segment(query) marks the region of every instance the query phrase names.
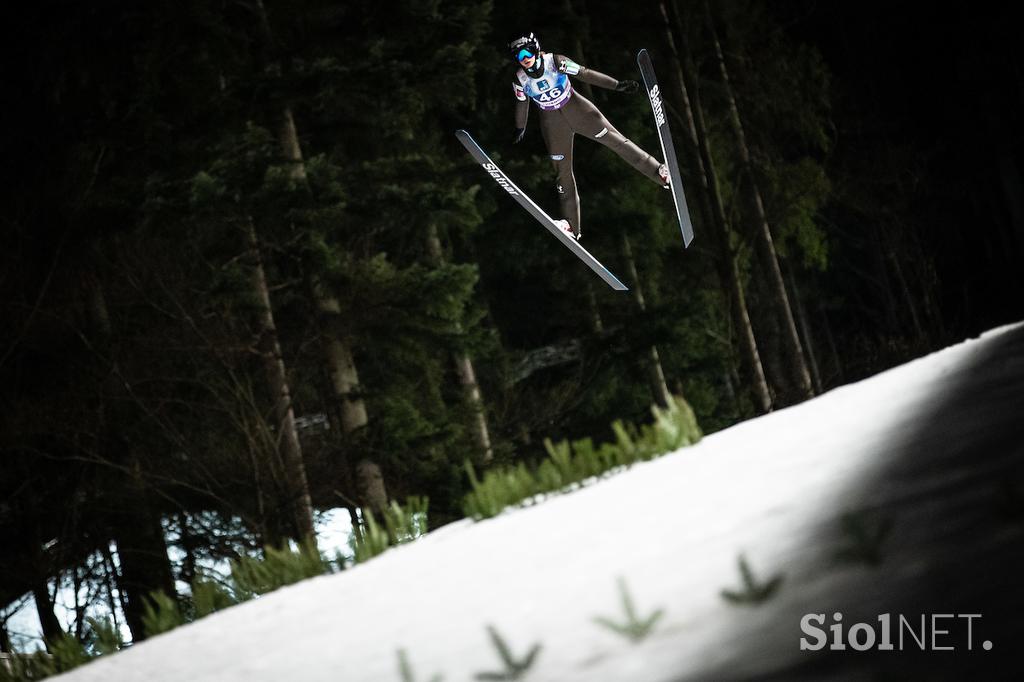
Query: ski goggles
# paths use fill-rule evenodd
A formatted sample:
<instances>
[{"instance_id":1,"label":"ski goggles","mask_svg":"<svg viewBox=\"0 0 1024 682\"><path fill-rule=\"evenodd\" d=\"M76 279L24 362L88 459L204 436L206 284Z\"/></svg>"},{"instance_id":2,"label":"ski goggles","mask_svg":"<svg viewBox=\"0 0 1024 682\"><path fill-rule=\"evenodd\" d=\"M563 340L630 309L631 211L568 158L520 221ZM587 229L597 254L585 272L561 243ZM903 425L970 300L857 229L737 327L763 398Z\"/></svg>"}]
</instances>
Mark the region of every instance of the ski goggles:
<instances>
[{"instance_id":1,"label":"ski goggles","mask_svg":"<svg viewBox=\"0 0 1024 682\"><path fill-rule=\"evenodd\" d=\"M535 58L537 55L533 52L527 49L523 48L517 54L517 61L522 61L528 58Z\"/></svg>"}]
</instances>

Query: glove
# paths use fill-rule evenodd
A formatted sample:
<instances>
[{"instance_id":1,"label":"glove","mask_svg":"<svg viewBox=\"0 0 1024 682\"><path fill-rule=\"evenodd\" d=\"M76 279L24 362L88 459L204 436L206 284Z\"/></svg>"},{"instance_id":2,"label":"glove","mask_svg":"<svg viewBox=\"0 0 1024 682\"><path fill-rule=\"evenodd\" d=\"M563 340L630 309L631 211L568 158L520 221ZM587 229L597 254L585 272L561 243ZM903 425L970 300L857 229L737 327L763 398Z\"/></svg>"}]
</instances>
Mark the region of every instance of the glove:
<instances>
[{"instance_id":1,"label":"glove","mask_svg":"<svg viewBox=\"0 0 1024 682\"><path fill-rule=\"evenodd\" d=\"M615 89L618 92L633 93L637 91L639 87L638 82L633 80L623 80L617 82Z\"/></svg>"},{"instance_id":2,"label":"glove","mask_svg":"<svg viewBox=\"0 0 1024 682\"><path fill-rule=\"evenodd\" d=\"M525 128L516 128L514 135L513 144L517 144L521 142L525 134Z\"/></svg>"}]
</instances>

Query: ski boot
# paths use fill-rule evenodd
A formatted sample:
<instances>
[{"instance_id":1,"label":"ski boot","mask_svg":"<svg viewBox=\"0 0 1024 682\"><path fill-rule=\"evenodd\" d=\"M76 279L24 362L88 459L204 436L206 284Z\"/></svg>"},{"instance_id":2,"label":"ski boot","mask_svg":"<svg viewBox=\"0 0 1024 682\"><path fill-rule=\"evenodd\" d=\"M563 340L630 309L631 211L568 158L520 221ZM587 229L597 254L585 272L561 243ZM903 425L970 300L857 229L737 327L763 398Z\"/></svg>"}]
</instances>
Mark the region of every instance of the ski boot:
<instances>
[{"instance_id":1,"label":"ski boot","mask_svg":"<svg viewBox=\"0 0 1024 682\"><path fill-rule=\"evenodd\" d=\"M576 233L568 221L564 219L554 221L557 226L570 237L575 240L579 241L581 234Z\"/></svg>"}]
</instances>

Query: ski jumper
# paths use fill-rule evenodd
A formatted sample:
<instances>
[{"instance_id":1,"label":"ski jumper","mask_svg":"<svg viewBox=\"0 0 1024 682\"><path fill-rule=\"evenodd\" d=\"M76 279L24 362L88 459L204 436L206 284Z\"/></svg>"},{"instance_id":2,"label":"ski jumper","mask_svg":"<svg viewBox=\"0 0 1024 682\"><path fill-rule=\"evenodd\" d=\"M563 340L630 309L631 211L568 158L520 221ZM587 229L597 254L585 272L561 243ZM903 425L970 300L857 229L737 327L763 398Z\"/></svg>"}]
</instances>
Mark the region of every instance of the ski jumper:
<instances>
[{"instance_id":1,"label":"ski jumper","mask_svg":"<svg viewBox=\"0 0 1024 682\"><path fill-rule=\"evenodd\" d=\"M542 52L539 57L543 62L543 73L537 78L530 78L522 68L518 69L513 87L517 102L515 110L515 124L517 129L526 129L529 112L529 100L533 100L539 111L541 132L557 174L557 186L562 214L576 234L580 234L580 207L572 160L574 135L579 134L597 141L612 150L633 167L662 187L666 181L659 175L660 162L626 138L607 120L594 104L573 88L569 76L573 76L590 85L614 90L620 81L609 76L577 64L565 56Z\"/></svg>"}]
</instances>

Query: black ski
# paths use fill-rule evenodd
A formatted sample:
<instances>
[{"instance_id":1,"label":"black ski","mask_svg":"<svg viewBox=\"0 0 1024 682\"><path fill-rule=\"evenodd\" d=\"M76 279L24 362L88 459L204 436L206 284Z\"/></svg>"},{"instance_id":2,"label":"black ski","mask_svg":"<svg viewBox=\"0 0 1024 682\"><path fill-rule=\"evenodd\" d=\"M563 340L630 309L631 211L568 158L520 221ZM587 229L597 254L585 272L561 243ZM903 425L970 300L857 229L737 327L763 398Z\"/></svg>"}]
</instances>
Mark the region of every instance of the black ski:
<instances>
[{"instance_id":1,"label":"black ski","mask_svg":"<svg viewBox=\"0 0 1024 682\"><path fill-rule=\"evenodd\" d=\"M667 117L649 53L644 48L638 52L637 61L652 108L665 163L669 168L671 190L685 248L689 246L694 236L693 230L683 189L676 154L667 122Z\"/></svg>"},{"instance_id":2,"label":"black ski","mask_svg":"<svg viewBox=\"0 0 1024 682\"><path fill-rule=\"evenodd\" d=\"M496 182L521 206L545 227L610 286L616 290L624 291L629 289L575 240L562 231L550 216L519 189L487 155L466 130L457 130L456 136L473 157Z\"/></svg>"}]
</instances>

